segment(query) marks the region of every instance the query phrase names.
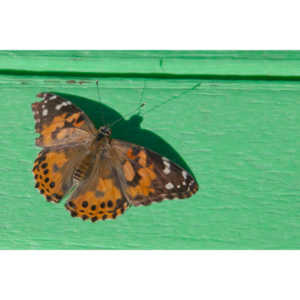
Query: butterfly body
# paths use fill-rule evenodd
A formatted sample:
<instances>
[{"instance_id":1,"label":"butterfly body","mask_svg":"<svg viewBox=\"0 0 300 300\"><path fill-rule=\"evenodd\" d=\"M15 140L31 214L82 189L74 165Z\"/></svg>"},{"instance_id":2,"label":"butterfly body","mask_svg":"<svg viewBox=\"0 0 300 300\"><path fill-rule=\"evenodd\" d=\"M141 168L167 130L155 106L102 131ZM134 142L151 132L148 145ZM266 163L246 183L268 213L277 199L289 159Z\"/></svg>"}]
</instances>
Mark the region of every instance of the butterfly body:
<instances>
[{"instance_id":1,"label":"butterfly body","mask_svg":"<svg viewBox=\"0 0 300 300\"><path fill-rule=\"evenodd\" d=\"M41 135L36 140L36 144L43 148L35 161L33 171L37 187L49 202L59 202L71 189L75 188L67 202L66 207L73 217L80 217L84 220L89 219L94 222L98 220L112 219L123 213L130 206L148 205L154 202L159 202L164 199L183 198L189 197L199 189L195 180L189 173L166 158L146 148L123 141L111 138L111 130L107 127L101 127L97 130L84 112L70 102L56 95L48 93L42 93L37 96L43 98L43 101L32 104L36 124L35 129Z\"/></svg>"}]
</instances>

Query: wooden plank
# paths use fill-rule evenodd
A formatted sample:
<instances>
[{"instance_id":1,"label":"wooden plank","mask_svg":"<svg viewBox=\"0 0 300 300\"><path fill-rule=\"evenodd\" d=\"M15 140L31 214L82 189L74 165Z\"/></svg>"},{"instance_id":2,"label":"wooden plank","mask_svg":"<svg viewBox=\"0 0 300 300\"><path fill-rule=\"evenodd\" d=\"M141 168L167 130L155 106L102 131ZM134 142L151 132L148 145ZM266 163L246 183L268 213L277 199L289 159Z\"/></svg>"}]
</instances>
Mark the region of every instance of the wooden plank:
<instances>
[{"instance_id":1,"label":"wooden plank","mask_svg":"<svg viewBox=\"0 0 300 300\"><path fill-rule=\"evenodd\" d=\"M300 248L299 225L300 162L298 151L300 146L299 97L300 87L298 81L268 80L210 80L186 78L170 79L139 77L103 77L36 74L1 74L0 81L1 166L0 187L1 208L0 249L296 249ZM128 116L113 128L113 135L151 148L191 169L200 184L200 191L191 199L166 201L146 207L131 208L124 215L113 221L90 223L69 216L62 203L56 205L46 202L33 187L32 164L39 150L34 145L34 125L30 105L36 100L35 95L43 90L60 93L83 108L97 125L101 124L102 116L109 122L130 112L142 101L148 103L140 116ZM41 69L50 70L55 64L55 52L42 52L46 58ZM23 62L23 68L29 70L39 68L30 59L27 64ZM95 79L100 80L101 103L97 98ZM223 63L215 59L213 68L224 69ZM79 65L81 70L92 68L82 60ZM57 64L64 73L63 58L58 58ZM283 53L282 66L287 61ZM15 69L21 69L17 63Z\"/></svg>"},{"instance_id":2,"label":"wooden plank","mask_svg":"<svg viewBox=\"0 0 300 300\"><path fill-rule=\"evenodd\" d=\"M108 76L142 76L153 77L158 76L162 77L166 76L195 77L206 77L210 78L219 77L225 78L229 76L247 77L259 77L255 79L266 79L276 77L275 79L299 79L300 73L300 53L297 51L0 51L0 72L9 74L27 72L30 74L35 73L53 75L65 75L93 76L97 75Z\"/></svg>"}]
</instances>

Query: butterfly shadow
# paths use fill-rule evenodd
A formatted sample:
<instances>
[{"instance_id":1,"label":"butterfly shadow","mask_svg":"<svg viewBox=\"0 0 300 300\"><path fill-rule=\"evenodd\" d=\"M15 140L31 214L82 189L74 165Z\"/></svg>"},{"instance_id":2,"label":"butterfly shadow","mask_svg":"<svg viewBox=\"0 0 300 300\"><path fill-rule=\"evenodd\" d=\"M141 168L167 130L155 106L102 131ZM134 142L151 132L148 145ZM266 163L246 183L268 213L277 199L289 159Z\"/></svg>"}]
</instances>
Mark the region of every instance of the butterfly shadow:
<instances>
[{"instance_id":1,"label":"butterfly shadow","mask_svg":"<svg viewBox=\"0 0 300 300\"><path fill-rule=\"evenodd\" d=\"M144 118L138 113L132 116L129 120L125 120L118 112L106 105L86 98L70 94L53 92L53 93L73 102L77 106L85 112L97 128L101 126L111 124L117 120L121 120L112 127L112 137L139 145L143 146L160 154L161 155L166 157L185 169L195 178L195 177L188 165L174 149L173 147L166 142L160 137L149 130L143 129L141 128L141 124ZM105 119L106 124L103 124L103 119Z\"/></svg>"}]
</instances>

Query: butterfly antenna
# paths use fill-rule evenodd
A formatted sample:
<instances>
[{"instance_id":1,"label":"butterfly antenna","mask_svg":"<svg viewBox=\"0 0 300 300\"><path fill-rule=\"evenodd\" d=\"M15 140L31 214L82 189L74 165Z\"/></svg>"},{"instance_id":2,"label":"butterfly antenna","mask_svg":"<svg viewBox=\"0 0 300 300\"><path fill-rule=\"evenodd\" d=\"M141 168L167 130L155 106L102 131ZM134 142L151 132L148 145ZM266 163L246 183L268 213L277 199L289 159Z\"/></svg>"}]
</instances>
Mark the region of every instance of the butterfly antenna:
<instances>
[{"instance_id":1,"label":"butterfly antenna","mask_svg":"<svg viewBox=\"0 0 300 300\"><path fill-rule=\"evenodd\" d=\"M118 119L108 126L111 128L119 122L124 119L129 115L133 114L138 111L147 104L144 102L145 103L141 103L137 108L130 112L125 115L125 116Z\"/></svg>"},{"instance_id":2,"label":"butterfly antenna","mask_svg":"<svg viewBox=\"0 0 300 300\"><path fill-rule=\"evenodd\" d=\"M192 88L185 90L177 95L171 97L161 103L158 104L153 106L153 107L148 110L147 109L144 113L145 116L145 114L157 109L157 108L161 107L161 106L166 104L172 100L176 100L174 99L179 98L184 95L188 93L193 90L197 89L201 84L202 83L199 83L195 84Z\"/></svg>"},{"instance_id":3,"label":"butterfly antenna","mask_svg":"<svg viewBox=\"0 0 300 300\"><path fill-rule=\"evenodd\" d=\"M100 94L99 89L99 82L100 81L96 80L97 93L98 101L102 103ZM104 125L106 124L103 113L101 113L102 124Z\"/></svg>"}]
</instances>

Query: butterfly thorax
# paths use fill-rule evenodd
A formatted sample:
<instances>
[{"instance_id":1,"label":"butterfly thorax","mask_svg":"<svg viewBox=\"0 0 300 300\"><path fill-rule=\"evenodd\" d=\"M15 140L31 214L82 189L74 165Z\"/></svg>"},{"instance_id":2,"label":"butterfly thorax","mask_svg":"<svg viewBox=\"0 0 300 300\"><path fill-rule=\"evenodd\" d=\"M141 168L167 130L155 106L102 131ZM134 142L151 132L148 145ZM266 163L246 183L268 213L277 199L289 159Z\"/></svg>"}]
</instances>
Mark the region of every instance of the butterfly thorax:
<instances>
[{"instance_id":1,"label":"butterfly thorax","mask_svg":"<svg viewBox=\"0 0 300 300\"><path fill-rule=\"evenodd\" d=\"M100 127L96 135L94 140L91 145L91 152L93 152L95 156L98 155L99 155L103 158L111 159L111 157L109 157L109 155L111 147L111 129L108 127L103 126L101 127Z\"/></svg>"},{"instance_id":2,"label":"butterfly thorax","mask_svg":"<svg viewBox=\"0 0 300 300\"><path fill-rule=\"evenodd\" d=\"M111 129L109 127L103 126L101 127L100 127L97 133L97 135L96 140L99 141L105 137L106 137L110 138L111 134Z\"/></svg>"}]
</instances>

